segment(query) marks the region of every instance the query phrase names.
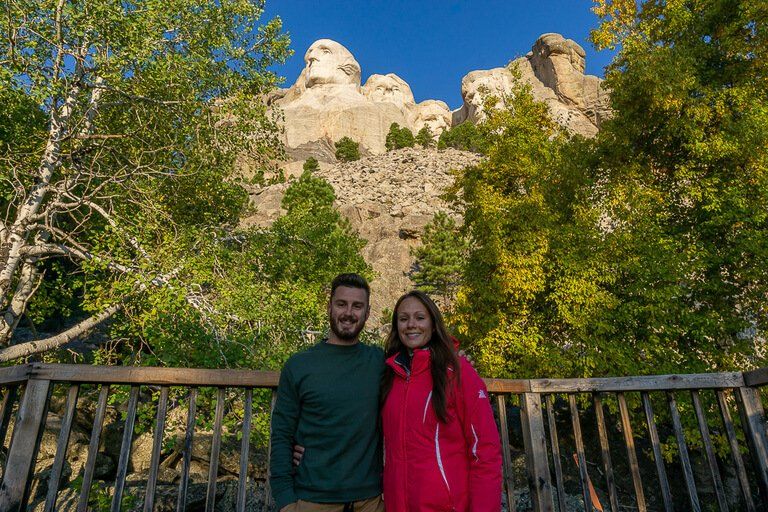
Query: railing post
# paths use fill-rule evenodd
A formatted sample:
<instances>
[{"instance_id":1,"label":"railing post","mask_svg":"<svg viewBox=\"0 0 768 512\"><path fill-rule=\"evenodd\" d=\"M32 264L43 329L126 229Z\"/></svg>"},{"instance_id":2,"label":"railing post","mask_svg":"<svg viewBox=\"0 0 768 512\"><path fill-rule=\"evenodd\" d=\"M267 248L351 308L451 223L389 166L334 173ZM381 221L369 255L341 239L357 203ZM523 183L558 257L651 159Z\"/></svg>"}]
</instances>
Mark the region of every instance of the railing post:
<instances>
[{"instance_id":1,"label":"railing post","mask_svg":"<svg viewBox=\"0 0 768 512\"><path fill-rule=\"evenodd\" d=\"M26 509L27 496L32 478L36 457L45 421L51 384L49 380L30 379L27 383L20 405L9 449L6 467L7 471L0 486L0 510L7 512L20 512Z\"/></svg>"},{"instance_id":2,"label":"railing post","mask_svg":"<svg viewBox=\"0 0 768 512\"><path fill-rule=\"evenodd\" d=\"M758 390L750 387L740 387L736 389L744 430L755 466L760 491L764 501L763 510L768 510L768 489L768 439L765 426L765 416Z\"/></svg>"},{"instance_id":3,"label":"railing post","mask_svg":"<svg viewBox=\"0 0 768 512\"><path fill-rule=\"evenodd\" d=\"M526 455L527 478L531 493L533 507L536 512L553 512L554 510L551 485L541 400L541 396L536 393L522 393L522 421L524 444Z\"/></svg>"},{"instance_id":4,"label":"railing post","mask_svg":"<svg viewBox=\"0 0 768 512\"><path fill-rule=\"evenodd\" d=\"M514 484L512 464L510 449L509 432L509 426L507 418L506 401L506 396L502 394L497 394L497 400L502 447L503 478L504 486L503 486L506 493L508 510L512 511L516 511L516 503L514 495Z\"/></svg>"}]
</instances>

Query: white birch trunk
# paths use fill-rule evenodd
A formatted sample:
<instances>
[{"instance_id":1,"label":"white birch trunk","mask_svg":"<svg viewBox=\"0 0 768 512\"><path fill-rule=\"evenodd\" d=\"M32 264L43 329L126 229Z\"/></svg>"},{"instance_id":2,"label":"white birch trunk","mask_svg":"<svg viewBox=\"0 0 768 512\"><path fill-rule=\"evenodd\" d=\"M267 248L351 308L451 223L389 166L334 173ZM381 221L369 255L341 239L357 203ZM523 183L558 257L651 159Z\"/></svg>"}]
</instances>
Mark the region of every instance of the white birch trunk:
<instances>
[{"instance_id":1,"label":"white birch trunk","mask_svg":"<svg viewBox=\"0 0 768 512\"><path fill-rule=\"evenodd\" d=\"M3 314L0 320L0 344L7 344L16 328L21 317L25 311L29 301L37 289L39 285L41 277L40 273L35 265L34 261L26 261L22 265L16 289L8 307Z\"/></svg>"},{"instance_id":2,"label":"white birch trunk","mask_svg":"<svg viewBox=\"0 0 768 512\"><path fill-rule=\"evenodd\" d=\"M28 235L27 227L31 218L37 214L49 189L51 180L55 171L61 164L61 142L65 134L80 91L80 85L74 85L59 112L52 112L48 139L38 172L38 181L31 191L25 202L19 209L15 220L8 230L8 237L2 251L0 251L0 309L4 308L9 302L9 294L13 278L22 260L22 251L27 243Z\"/></svg>"}]
</instances>

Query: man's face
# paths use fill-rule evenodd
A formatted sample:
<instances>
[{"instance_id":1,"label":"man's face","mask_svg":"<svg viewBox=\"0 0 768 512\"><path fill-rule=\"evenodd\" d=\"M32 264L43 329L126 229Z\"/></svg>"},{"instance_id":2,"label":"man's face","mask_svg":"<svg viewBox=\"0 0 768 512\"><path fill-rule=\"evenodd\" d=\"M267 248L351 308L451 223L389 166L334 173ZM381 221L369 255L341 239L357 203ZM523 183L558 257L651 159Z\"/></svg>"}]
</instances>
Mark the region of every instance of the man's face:
<instances>
[{"instance_id":1,"label":"man's face","mask_svg":"<svg viewBox=\"0 0 768 512\"><path fill-rule=\"evenodd\" d=\"M338 286L334 292L329 303L328 310L331 332L330 341L352 342L357 341L358 335L363 329L369 313L368 295L364 289L344 286Z\"/></svg>"}]
</instances>

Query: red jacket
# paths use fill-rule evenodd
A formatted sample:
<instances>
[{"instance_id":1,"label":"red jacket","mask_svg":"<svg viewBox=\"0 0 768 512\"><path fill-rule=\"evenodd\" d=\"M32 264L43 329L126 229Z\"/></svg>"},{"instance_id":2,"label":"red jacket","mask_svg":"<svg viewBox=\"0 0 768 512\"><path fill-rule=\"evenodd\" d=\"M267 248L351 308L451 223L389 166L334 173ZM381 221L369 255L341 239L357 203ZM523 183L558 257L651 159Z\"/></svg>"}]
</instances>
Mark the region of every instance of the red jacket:
<instances>
[{"instance_id":1,"label":"red jacket","mask_svg":"<svg viewBox=\"0 0 768 512\"><path fill-rule=\"evenodd\" d=\"M392 387L385 401L382 412L385 461L383 487L386 512L454 511L461 512L498 512L501 508L502 463L499 436L484 383L473 368L464 358L460 358L461 372L460 386L456 385L449 368L448 423L439 422L431 404L432 386L429 349L415 350L409 373L392 355L386 362L396 373Z\"/></svg>"}]
</instances>

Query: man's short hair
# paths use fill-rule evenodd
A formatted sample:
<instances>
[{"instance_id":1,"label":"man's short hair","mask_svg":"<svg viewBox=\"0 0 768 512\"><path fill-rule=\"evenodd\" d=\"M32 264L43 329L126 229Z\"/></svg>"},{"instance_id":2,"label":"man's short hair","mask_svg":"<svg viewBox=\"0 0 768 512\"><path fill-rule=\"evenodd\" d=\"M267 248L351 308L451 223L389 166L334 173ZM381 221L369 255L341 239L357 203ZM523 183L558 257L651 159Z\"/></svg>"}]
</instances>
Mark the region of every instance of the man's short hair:
<instances>
[{"instance_id":1,"label":"man's short hair","mask_svg":"<svg viewBox=\"0 0 768 512\"><path fill-rule=\"evenodd\" d=\"M336 276L333 280L331 286L331 291L330 296L332 297L338 287L343 286L354 288L363 289L366 291L367 300L370 300L370 288L368 283L365 278L358 274L354 273L343 273Z\"/></svg>"}]
</instances>

